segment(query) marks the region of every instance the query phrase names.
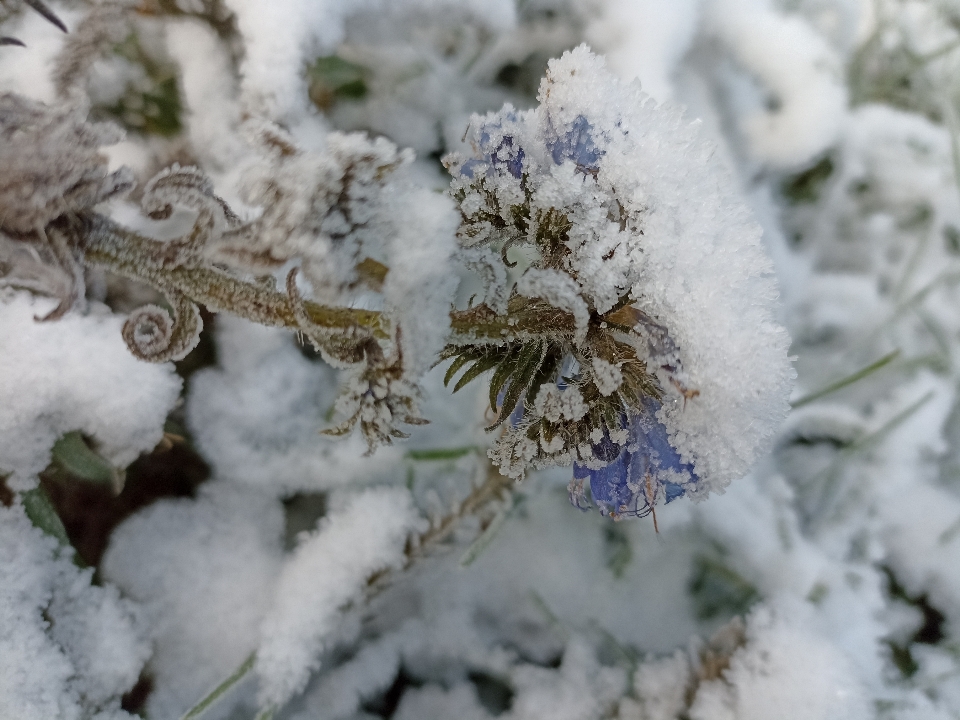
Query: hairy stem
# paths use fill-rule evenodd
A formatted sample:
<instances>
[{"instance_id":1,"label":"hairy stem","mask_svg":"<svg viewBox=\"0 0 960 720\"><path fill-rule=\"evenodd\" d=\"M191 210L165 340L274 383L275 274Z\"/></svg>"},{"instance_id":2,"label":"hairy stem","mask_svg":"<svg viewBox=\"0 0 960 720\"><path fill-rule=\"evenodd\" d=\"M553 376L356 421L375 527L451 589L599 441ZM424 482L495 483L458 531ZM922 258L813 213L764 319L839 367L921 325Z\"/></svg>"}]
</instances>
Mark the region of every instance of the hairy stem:
<instances>
[{"instance_id":1,"label":"hairy stem","mask_svg":"<svg viewBox=\"0 0 960 720\"><path fill-rule=\"evenodd\" d=\"M295 312L287 295L271 289L265 285L243 279L211 267L171 264L164 261L167 243L145 237L100 215L92 215L85 219L89 224L84 233L81 248L88 263L106 268L119 275L144 282L162 290L175 289L194 302L204 305L213 311L225 311L267 326L299 328ZM388 337L385 320L380 312L354 308L331 307L304 300L304 309L313 324L335 331L348 331L354 328L363 328L382 338Z\"/></svg>"},{"instance_id":2,"label":"hairy stem","mask_svg":"<svg viewBox=\"0 0 960 720\"><path fill-rule=\"evenodd\" d=\"M101 214L88 214L81 218L85 226L80 233L79 247L87 263L103 267L121 276L147 283L162 291L174 290L192 301L215 311L226 311L262 325L300 329L300 323L288 295L252 280L247 280L223 270L196 263L171 263L170 243L149 238L122 226ZM523 298L513 298L506 314L498 314L485 305L451 311L451 344L498 343L529 333L560 338L568 336L574 329L574 318L562 310ZM390 337L389 324L381 312L356 308L332 307L305 300L302 307L314 325L336 332L348 332L354 329L365 330L382 339Z\"/></svg>"}]
</instances>

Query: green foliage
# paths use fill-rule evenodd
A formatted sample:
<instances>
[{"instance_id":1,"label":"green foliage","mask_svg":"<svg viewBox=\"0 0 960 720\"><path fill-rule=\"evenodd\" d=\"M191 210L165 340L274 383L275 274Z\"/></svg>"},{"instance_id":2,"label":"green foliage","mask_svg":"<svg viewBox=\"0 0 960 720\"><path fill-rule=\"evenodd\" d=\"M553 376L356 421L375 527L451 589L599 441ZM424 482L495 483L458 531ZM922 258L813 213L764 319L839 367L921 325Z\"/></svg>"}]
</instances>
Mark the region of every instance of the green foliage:
<instances>
[{"instance_id":1,"label":"green foliage","mask_svg":"<svg viewBox=\"0 0 960 720\"><path fill-rule=\"evenodd\" d=\"M781 186L781 192L786 199L793 204L813 203L817 201L827 181L834 171L834 163L828 154L820 159L816 164L800 173L787 178L783 182Z\"/></svg>"},{"instance_id":2,"label":"green foliage","mask_svg":"<svg viewBox=\"0 0 960 720\"><path fill-rule=\"evenodd\" d=\"M41 486L22 493L21 498L26 515L35 526L51 536L57 539L62 546L67 547L71 546L66 530L49 497Z\"/></svg>"},{"instance_id":3,"label":"green foliage","mask_svg":"<svg viewBox=\"0 0 960 720\"><path fill-rule=\"evenodd\" d=\"M319 57L307 71L310 98L319 109L328 110L339 100L360 100L368 94L367 77L369 73L366 68L343 59L336 55Z\"/></svg>"},{"instance_id":4,"label":"green foliage","mask_svg":"<svg viewBox=\"0 0 960 720\"><path fill-rule=\"evenodd\" d=\"M456 459L477 451L479 449L475 446L462 446L464 447L409 450L406 454L407 458L412 460L429 461L439 461Z\"/></svg>"},{"instance_id":5,"label":"green foliage","mask_svg":"<svg viewBox=\"0 0 960 720\"><path fill-rule=\"evenodd\" d=\"M949 224L945 224L942 230L945 245L947 250L953 255L960 255L960 230L954 226Z\"/></svg>"},{"instance_id":6,"label":"green foliage","mask_svg":"<svg viewBox=\"0 0 960 720\"><path fill-rule=\"evenodd\" d=\"M744 578L715 556L699 555L693 560L693 570L689 584L689 591L692 597L696 617L703 621L724 617L745 614L760 597L756 589Z\"/></svg>"},{"instance_id":7,"label":"green foliage","mask_svg":"<svg viewBox=\"0 0 960 720\"><path fill-rule=\"evenodd\" d=\"M64 470L79 479L117 486L119 478L119 472L88 445L80 432L71 432L60 438L55 444L52 451L53 460Z\"/></svg>"},{"instance_id":8,"label":"green foliage","mask_svg":"<svg viewBox=\"0 0 960 720\"><path fill-rule=\"evenodd\" d=\"M454 386L455 393L467 384L489 370L493 370L489 388L490 406L499 412L498 420L487 429L497 428L509 415L522 399L527 403L532 403L541 384L554 380L558 372L562 356L562 347L543 340L532 339L526 342L507 343L501 346L481 345L448 348L442 357L455 357L444 378L445 385L449 383L463 367L469 366Z\"/></svg>"},{"instance_id":9,"label":"green foliage","mask_svg":"<svg viewBox=\"0 0 960 720\"><path fill-rule=\"evenodd\" d=\"M136 35L132 34L114 49L114 53L145 70L146 83L129 83L125 91L114 104L103 108L104 112L130 130L165 137L174 136L182 130L182 106L177 79L177 67L155 60L143 48Z\"/></svg>"},{"instance_id":10,"label":"green foliage","mask_svg":"<svg viewBox=\"0 0 960 720\"><path fill-rule=\"evenodd\" d=\"M623 524L618 523L604 522L603 527L604 553L605 565L617 579L621 578L632 560L633 556L629 535Z\"/></svg>"}]
</instances>

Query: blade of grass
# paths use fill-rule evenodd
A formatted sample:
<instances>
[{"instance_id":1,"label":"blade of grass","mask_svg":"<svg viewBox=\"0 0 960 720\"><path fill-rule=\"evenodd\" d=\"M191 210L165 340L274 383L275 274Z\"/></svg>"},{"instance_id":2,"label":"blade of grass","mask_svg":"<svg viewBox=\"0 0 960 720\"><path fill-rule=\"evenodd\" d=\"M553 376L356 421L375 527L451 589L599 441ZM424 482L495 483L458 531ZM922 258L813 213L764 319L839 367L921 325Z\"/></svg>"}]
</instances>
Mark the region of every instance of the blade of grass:
<instances>
[{"instance_id":1,"label":"blade of grass","mask_svg":"<svg viewBox=\"0 0 960 720\"><path fill-rule=\"evenodd\" d=\"M436 461L457 459L478 450L475 445L461 447L411 450L407 450L406 457L412 460L427 461Z\"/></svg>"},{"instance_id":2,"label":"blade of grass","mask_svg":"<svg viewBox=\"0 0 960 720\"><path fill-rule=\"evenodd\" d=\"M901 351L897 349L876 361L846 377L836 381L819 390L791 402L791 407L795 409L801 407L855 383L865 378L884 367L897 358Z\"/></svg>"},{"instance_id":3,"label":"blade of grass","mask_svg":"<svg viewBox=\"0 0 960 720\"><path fill-rule=\"evenodd\" d=\"M226 679L215 688L182 716L181 720L192 720L198 717L214 704L247 675L251 671L254 666L256 654L252 652L241 665Z\"/></svg>"}]
</instances>

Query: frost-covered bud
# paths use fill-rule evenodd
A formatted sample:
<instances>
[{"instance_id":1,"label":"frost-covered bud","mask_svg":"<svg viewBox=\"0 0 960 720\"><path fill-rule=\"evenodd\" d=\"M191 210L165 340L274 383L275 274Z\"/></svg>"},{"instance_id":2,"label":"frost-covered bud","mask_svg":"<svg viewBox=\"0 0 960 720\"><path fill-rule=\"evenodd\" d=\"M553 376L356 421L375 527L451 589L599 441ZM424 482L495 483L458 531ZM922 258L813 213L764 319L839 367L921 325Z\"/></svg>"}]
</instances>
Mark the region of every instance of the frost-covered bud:
<instances>
[{"instance_id":1,"label":"frost-covered bud","mask_svg":"<svg viewBox=\"0 0 960 720\"><path fill-rule=\"evenodd\" d=\"M398 357L388 363L371 344L370 355L365 361L346 370L347 378L343 383L335 407L336 414L345 419L335 428L325 430L324 434L335 436L345 435L358 425L371 453L380 445L390 444L393 438L404 438L409 436L399 428L400 423L418 425L428 422L420 414L421 391L418 386L405 377L402 359Z\"/></svg>"}]
</instances>

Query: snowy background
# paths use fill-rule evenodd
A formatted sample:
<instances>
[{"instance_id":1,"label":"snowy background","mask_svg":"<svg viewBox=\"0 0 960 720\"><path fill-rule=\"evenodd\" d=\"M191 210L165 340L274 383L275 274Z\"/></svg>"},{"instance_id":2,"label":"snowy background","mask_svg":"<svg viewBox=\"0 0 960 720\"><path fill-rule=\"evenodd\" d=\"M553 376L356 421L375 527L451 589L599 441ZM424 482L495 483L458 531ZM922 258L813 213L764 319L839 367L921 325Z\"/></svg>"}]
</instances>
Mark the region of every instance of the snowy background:
<instances>
[{"instance_id":1,"label":"snowy background","mask_svg":"<svg viewBox=\"0 0 960 720\"><path fill-rule=\"evenodd\" d=\"M0 628L0 718L92 719L477 720L946 720L960 717L960 16L958 0L173 0L50 3L66 34L28 4L0 3L0 34L27 46L0 45ZM447 338L450 305L505 307L511 287L519 298L541 298L578 320L567 341L585 342L589 312L606 313L628 289L635 306L667 327L670 344L641 349L664 389L656 419L676 458L639 501L671 499L652 516L616 520L569 504L574 444L523 443L528 420L586 418L568 389L552 386L526 408L527 419L492 431L488 382L472 382L453 395L435 361ZM379 312L406 330L394 340L405 370L377 365L373 381L309 333L268 326L252 302L236 313L202 299L195 332L153 365L131 355L124 318L159 302L193 319L177 287L65 261L57 221L94 204L103 217L162 241L201 227L205 246L184 244L176 266L242 267L252 287L266 278L291 296ZM486 203L522 196L519 166L533 185L527 208L567 207L574 223L566 263L544 269L484 216ZM620 370L599 358L581 371L600 388L621 386ZM399 415L431 421L367 455ZM354 412L363 428L338 439L318 434ZM512 477L490 497L491 457ZM578 474L599 471L591 457L579 456Z\"/></svg>"}]
</instances>

